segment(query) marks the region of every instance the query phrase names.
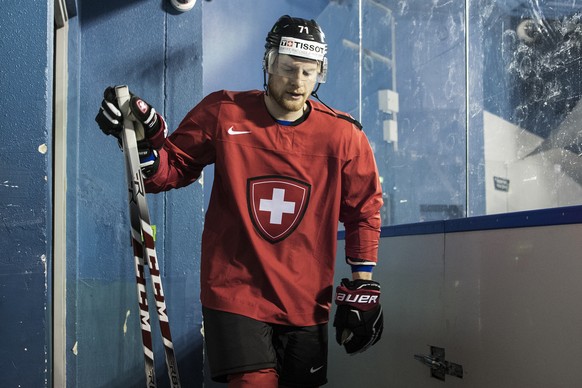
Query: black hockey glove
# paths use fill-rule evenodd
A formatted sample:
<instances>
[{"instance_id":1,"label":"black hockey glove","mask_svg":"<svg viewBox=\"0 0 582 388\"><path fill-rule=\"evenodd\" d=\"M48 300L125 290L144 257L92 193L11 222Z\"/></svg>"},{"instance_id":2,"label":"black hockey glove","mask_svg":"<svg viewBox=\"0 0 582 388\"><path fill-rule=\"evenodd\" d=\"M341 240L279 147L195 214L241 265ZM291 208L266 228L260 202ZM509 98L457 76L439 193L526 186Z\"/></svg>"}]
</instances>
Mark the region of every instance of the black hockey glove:
<instances>
[{"instance_id":1,"label":"black hockey glove","mask_svg":"<svg viewBox=\"0 0 582 388\"><path fill-rule=\"evenodd\" d=\"M95 120L101 129L105 134L114 136L120 139L123 126L123 116L119 108L115 91L115 87L107 87L104 92L104 97L102 101L101 106ZM143 126L144 130L144 135L146 139L153 139L162 130L166 129L161 116L149 104L139 97L131 93L130 107L133 118Z\"/></svg>"},{"instance_id":2,"label":"black hockey glove","mask_svg":"<svg viewBox=\"0 0 582 388\"><path fill-rule=\"evenodd\" d=\"M165 123L162 117L156 113L155 109L141 98L131 94L130 107L133 118L143 126L145 138L138 139L138 149L140 160L140 165L145 177L153 175L157 170L159 162L157 149L161 148L165 139L167 132ZM118 141L121 148L121 132L123 129L123 116L117 103L117 99L115 87L107 87L104 92L104 97L102 101L100 109L95 119L100 128L105 134L115 136Z\"/></svg>"},{"instance_id":3,"label":"black hockey glove","mask_svg":"<svg viewBox=\"0 0 582 388\"><path fill-rule=\"evenodd\" d=\"M95 119L101 130L107 135L112 135L120 139L121 137L121 132L123 128L123 117L117 103L115 89L112 87L107 87L104 92L104 96L98 113Z\"/></svg>"},{"instance_id":4,"label":"black hockey glove","mask_svg":"<svg viewBox=\"0 0 582 388\"><path fill-rule=\"evenodd\" d=\"M383 314L379 299L380 299L380 287L379 283L371 280L364 280L360 279L351 281L345 277L336 290L336 300L337 309L333 325L336 329L336 340L339 344L344 346L347 353L351 354L363 352L376 343L381 337L383 329Z\"/></svg>"}]
</instances>

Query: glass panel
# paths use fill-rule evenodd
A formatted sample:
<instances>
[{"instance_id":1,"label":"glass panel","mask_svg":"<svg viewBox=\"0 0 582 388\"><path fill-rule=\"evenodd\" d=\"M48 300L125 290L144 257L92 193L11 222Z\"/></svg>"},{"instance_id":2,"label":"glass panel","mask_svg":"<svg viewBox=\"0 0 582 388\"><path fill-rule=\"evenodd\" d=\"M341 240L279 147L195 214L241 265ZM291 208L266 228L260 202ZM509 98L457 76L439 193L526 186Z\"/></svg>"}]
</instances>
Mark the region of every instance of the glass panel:
<instances>
[{"instance_id":1,"label":"glass panel","mask_svg":"<svg viewBox=\"0 0 582 388\"><path fill-rule=\"evenodd\" d=\"M374 148L385 194L385 205L382 211L383 226L388 225L465 217L466 201L466 133L465 20L464 1L439 2L414 0L404 1L365 0L362 5L363 37L363 66L362 121Z\"/></svg>"},{"instance_id":2,"label":"glass panel","mask_svg":"<svg viewBox=\"0 0 582 388\"><path fill-rule=\"evenodd\" d=\"M555 1L514 0L501 2L495 8L480 1L472 1L471 16L477 23L470 31L471 42L475 44L475 55L482 60L469 69L476 72L475 79L481 78L483 98L474 101L482 101L478 115L483 131L483 150L471 148L471 152L483 152L484 167L485 214L574 205L582 203L582 166L580 162L582 134L580 127L582 116L582 106L579 102L581 93L582 5L580 1L565 0ZM478 195L470 201L481 201Z\"/></svg>"},{"instance_id":3,"label":"glass panel","mask_svg":"<svg viewBox=\"0 0 582 388\"><path fill-rule=\"evenodd\" d=\"M361 120L374 148L385 194L385 205L382 211L383 226L582 204L582 129L582 106L579 102L582 91L581 61L582 55L582 2L569 0L556 1L510 0L499 2L479 0L428 1L424 0L361 0Z\"/></svg>"}]
</instances>

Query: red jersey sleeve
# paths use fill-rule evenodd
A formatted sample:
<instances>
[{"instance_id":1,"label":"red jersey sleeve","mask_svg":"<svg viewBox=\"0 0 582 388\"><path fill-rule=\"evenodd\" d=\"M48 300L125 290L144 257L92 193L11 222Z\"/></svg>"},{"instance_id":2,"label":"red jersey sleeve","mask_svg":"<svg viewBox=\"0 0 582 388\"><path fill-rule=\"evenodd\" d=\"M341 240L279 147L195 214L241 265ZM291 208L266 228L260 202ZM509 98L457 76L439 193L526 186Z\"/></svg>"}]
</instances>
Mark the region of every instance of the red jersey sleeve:
<instances>
[{"instance_id":1,"label":"red jersey sleeve","mask_svg":"<svg viewBox=\"0 0 582 388\"><path fill-rule=\"evenodd\" d=\"M206 109L210 110L208 102L204 100L189 112L175 131L167 138L159 152L159 166L157 172L144 182L147 192L154 193L186 186L198 179L204 167L214 162L216 155L212 133L206 129L215 127L213 121L216 116L211 114L200 115L201 110ZM203 117L204 122L199 121Z\"/></svg>"},{"instance_id":2,"label":"red jersey sleeve","mask_svg":"<svg viewBox=\"0 0 582 388\"><path fill-rule=\"evenodd\" d=\"M380 216L380 209L383 203L381 187L377 168L373 153L366 136L362 131L357 131L354 136L353 143L356 150L356 156L346 161L342 170L342 200L340 210L340 220L345 226L345 252L348 257L360 259L371 264L377 262L378 241L379 241L381 221Z\"/></svg>"}]
</instances>

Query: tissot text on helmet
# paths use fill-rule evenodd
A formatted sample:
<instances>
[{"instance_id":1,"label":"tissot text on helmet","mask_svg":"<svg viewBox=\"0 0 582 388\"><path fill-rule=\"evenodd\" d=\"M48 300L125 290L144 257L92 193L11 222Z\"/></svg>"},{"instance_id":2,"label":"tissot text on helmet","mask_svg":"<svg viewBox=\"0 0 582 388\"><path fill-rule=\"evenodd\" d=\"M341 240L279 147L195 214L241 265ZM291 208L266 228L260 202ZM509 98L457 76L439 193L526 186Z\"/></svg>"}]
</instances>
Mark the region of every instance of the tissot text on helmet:
<instances>
[{"instance_id":1,"label":"tissot text on helmet","mask_svg":"<svg viewBox=\"0 0 582 388\"><path fill-rule=\"evenodd\" d=\"M326 52L326 45L316 42L310 42L303 40L294 38L286 37L282 37L280 43L279 52L291 55L296 55L312 59L322 60Z\"/></svg>"}]
</instances>

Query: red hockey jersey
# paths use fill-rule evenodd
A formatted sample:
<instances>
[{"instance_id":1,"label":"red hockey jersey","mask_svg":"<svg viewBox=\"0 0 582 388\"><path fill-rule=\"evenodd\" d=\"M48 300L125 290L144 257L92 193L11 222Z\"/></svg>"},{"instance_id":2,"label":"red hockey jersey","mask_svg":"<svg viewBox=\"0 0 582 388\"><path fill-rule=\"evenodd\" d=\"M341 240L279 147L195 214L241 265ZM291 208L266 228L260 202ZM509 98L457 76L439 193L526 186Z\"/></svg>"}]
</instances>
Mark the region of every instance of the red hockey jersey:
<instances>
[{"instance_id":1,"label":"red hockey jersey","mask_svg":"<svg viewBox=\"0 0 582 388\"><path fill-rule=\"evenodd\" d=\"M221 91L209 95L190 111L176 130L169 136L160 152L160 164L157 173L145 182L148 192L157 192L188 185L199 177L204 166L215 163L214 180L202 237L201 268L201 302L205 307L239 314L267 322L299 326L313 325L328 321L333 289L333 277L336 254L338 220L344 223L346 231L346 255L376 263L380 224L379 210L382 204L381 188L373 154L365 134L348 121L342 119L318 102L310 101L311 111L306 121L294 126L279 125L269 114L264 103L264 91L237 92Z\"/></svg>"}]
</instances>

